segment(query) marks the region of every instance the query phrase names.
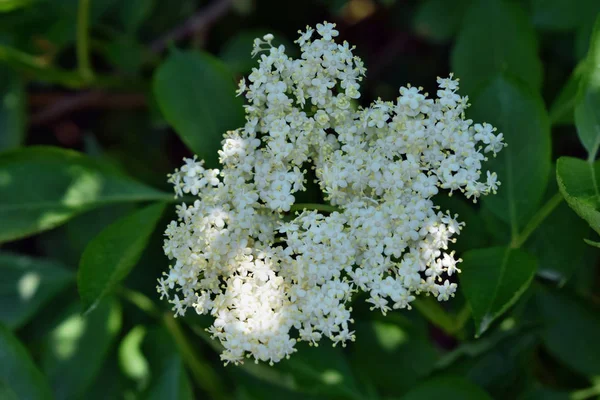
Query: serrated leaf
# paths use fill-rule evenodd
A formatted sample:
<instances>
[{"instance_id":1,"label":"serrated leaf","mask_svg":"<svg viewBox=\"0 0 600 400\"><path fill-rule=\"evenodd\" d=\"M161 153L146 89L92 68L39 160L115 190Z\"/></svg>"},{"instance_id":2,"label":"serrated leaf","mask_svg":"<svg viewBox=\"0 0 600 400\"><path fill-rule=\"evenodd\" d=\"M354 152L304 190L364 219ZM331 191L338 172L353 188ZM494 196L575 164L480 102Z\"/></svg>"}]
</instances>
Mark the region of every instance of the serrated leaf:
<instances>
[{"instance_id":1,"label":"serrated leaf","mask_svg":"<svg viewBox=\"0 0 600 400\"><path fill-rule=\"evenodd\" d=\"M580 300L564 292L550 289L540 289L537 295L537 300L544 322L545 329L542 333L543 342L548 351L566 365L588 377L594 377L600 375L600 345L597 340L600 335L600 321L598 311Z\"/></svg>"},{"instance_id":2,"label":"serrated leaf","mask_svg":"<svg viewBox=\"0 0 600 400\"><path fill-rule=\"evenodd\" d=\"M64 399L79 398L93 381L96 375L100 370L107 355L110 347L119 331L121 324L121 311L117 302L113 300L101 303L95 312L83 317L80 312L80 304L74 303L69 309L59 325L47 334L41 358L42 369L50 381L56 400Z\"/></svg>"},{"instance_id":3,"label":"serrated leaf","mask_svg":"<svg viewBox=\"0 0 600 400\"><path fill-rule=\"evenodd\" d=\"M578 159L570 157L560 157L557 162L557 180L560 192L564 197L570 207L582 218L587 221L591 228L600 234L600 211L598 211L600 204L600 162L591 163Z\"/></svg>"},{"instance_id":4,"label":"serrated leaf","mask_svg":"<svg viewBox=\"0 0 600 400\"><path fill-rule=\"evenodd\" d=\"M18 399L47 400L53 399L52 393L46 379L38 369L30 357L26 349L12 333L0 323L0 380L8 387L7 391L14 393Z\"/></svg>"},{"instance_id":5,"label":"serrated leaf","mask_svg":"<svg viewBox=\"0 0 600 400\"><path fill-rule=\"evenodd\" d=\"M594 160L600 146L600 15L596 21L590 41L590 47L584 65L584 71L575 108L575 122L580 140L588 152L588 159Z\"/></svg>"},{"instance_id":6,"label":"serrated leaf","mask_svg":"<svg viewBox=\"0 0 600 400\"><path fill-rule=\"evenodd\" d=\"M511 307L526 290L534 276L537 266L537 262L533 256L521 250L504 247L494 247L492 248L472 250L465 253L461 265L460 284L472 312L476 330L476 336L480 335L488 329L491 323Z\"/></svg>"},{"instance_id":7,"label":"serrated leaf","mask_svg":"<svg viewBox=\"0 0 600 400\"><path fill-rule=\"evenodd\" d=\"M460 80L462 89L469 95L473 95L482 84L501 73L507 73L515 76L535 90L541 88L542 78L542 65L537 53L537 45L535 32L523 11L516 4L499 0L479 0L474 2L465 15L462 26L451 54L451 61L452 69Z\"/></svg>"},{"instance_id":8,"label":"serrated leaf","mask_svg":"<svg viewBox=\"0 0 600 400\"><path fill-rule=\"evenodd\" d=\"M172 196L154 189L115 172L115 170L78 152L50 147L29 147L0 154L0 231L0 243L17 239L56 227L82 212L104 205L120 203L155 200L171 200Z\"/></svg>"},{"instance_id":9,"label":"serrated leaf","mask_svg":"<svg viewBox=\"0 0 600 400\"><path fill-rule=\"evenodd\" d=\"M488 122L495 126L503 135L508 146L502 150L498 156L489 160L484 166L497 174L501 184L497 194L488 196L482 199L484 207L509 224L514 236L537 209L543 197L551 171L551 143L549 119L540 96L523 85L506 77L499 76L488 83L475 98L470 116L476 120Z\"/></svg>"},{"instance_id":10,"label":"serrated leaf","mask_svg":"<svg viewBox=\"0 0 600 400\"><path fill-rule=\"evenodd\" d=\"M156 71L153 80L153 91L162 113L188 147L211 167L218 166L218 152L223 134L228 130L239 128L244 122L241 97L235 97L235 85L230 72L222 62L207 53L173 51Z\"/></svg>"},{"instance_id":11,"label":"serrated leaf","mask_svg":"<svg viewBox=\"0 0 600 400\"><path fill-rule=\"evenodd\" d=\"M491 400L492 398L482 389L464 378L456 376L443 376L430 379L422 383L401 397L401 400L418 400L442 398L446 400Z\"/></svg>"},{"instance_id":12,"label":"serrated leaf","mask_svg":"<svg viewBox=\"0 0 600 400\"><path fill-rule=\"evenodd\" d=\"M79 291L85 312L92 310L104 296L114 289L117 284L123 280L138 261L166 205L159 203L147 207L132 213L110 225L94 238L85 249L81 261L77 278Z\"/></svg>"},{"instance_id":13,"label":"serrated leaf","mask_svg":"<svg viewBox=\"0 0 600 400\"><path fill-rule=\"evenodd\" d=\"M74 274L62 265L55 262L7 253L0 253L0 273L2 277L0 284L0 321L13 329L20 327L30 319L38 310L58 293L74 280Z\"/></svg>"}]
</instances>

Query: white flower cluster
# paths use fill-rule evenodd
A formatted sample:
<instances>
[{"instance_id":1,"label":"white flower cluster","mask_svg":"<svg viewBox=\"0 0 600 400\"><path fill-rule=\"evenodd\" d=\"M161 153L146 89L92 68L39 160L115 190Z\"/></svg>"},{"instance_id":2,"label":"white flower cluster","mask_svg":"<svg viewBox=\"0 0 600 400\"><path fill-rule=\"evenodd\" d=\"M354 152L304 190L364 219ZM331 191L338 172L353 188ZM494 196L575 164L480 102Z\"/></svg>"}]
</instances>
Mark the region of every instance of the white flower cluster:
<instances>
[{"instance_id":1,"label":"white flower cluster","mask_svg":"<svg viewBox=\"0 0 600 400\"><path fill-rule=\"evenodd\" d=\"M447 279L458 271L456 258L446 250L463 225L448 213L441 213L431 200L440 188L464 192L469 199L497 191L496 173L487 172L485 181L480 181L485 153L497 154L504 146L502 135L488 124L475 124L464 117L468 99L457 94L458 80L438 78L437 99L429 99L419 87L402 87L396 102L377 101L367 109L355 104L365 68L348 43L336 44L333 39L338 33L333 23L317 24L317 39L312 28L300 33L301 58L286 57L284 46L272 47L272 34L256 40L254 54L261 54L258 67L240 85L239 94L246 95L246 126L226 134L219 152L222 170L204 169L202 161L187 158L183 167L170 176L177 195L190 194L199 196L193 205L182 204L177 210L179 219L167 227L164 251L174 263L159 281L158 292L170 299L176 315L183 315L189 307L216 318L209 331L225 348L221 356L225 362L241 363L247 357L273 364L294 353L297 340L317 344L323 336L341 344L354 339L350 302L354 291L366 291L373 310L408 309L416 294L427 293L442 301L452 297L457 287ZM328 205L295 204L295 193L305 190L310 167Z\"/></svg>"}]
</instances>

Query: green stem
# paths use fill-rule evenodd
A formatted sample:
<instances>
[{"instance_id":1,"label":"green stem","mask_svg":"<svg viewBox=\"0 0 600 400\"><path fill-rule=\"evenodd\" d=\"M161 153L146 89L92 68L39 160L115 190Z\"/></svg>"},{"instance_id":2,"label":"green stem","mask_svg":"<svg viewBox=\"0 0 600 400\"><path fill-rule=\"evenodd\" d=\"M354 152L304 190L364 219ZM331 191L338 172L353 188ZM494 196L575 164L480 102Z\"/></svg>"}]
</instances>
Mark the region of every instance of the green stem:
<instances>
[{"instance_id":1,"label":"green stem","mask_svg":"<svg viewBox=\"0 0 600 400\"><path fill-rule=\"evenodd\" d=\"M162 318L162 314L161 312L151 299L150 299L141 293L135 291L122 286L117 289L117 294L124 299L136 306L147 314L153 317L158 318Z\"/></svg>"},{"instance_id":2,"label":"green stem","mask_svg":"<svg viewBox=\"0 0 600 400\"><path fill-rule=\"evenodd\" d=\"M220 378L213 370L207 362L197 356L197 352L188 340L183 330L180 326L175 318L169 313L165 313L163 316L164 325L171 334L178 348L180 353L188 367L191 371L194 378L198 385L208 393L212 399L228 399L229 397L226 393L225 387Z\"/></svg>"},{"instance_id":3,"label":"green stem","mask_svg":"<svg viewBox=\"0 0 600 400\"><path fill-rule=\"evenodd\" d=\"M472 312L470 307L466 304L459 312L456 316L454 321L455 325L454 328L454 332L460 332L468 321L471 316Z\"/></svg>"},{"instance_id":4,"label":"green stem","mask_svg":"<svg viewBox=\"0 0 600 400\"><path fill-rule=\"evenodd\" d=\"M584 400L597 397L600 396L600 385L596 385L591 387L584 389L572 392L569 398L573 400Z\"/></svg>"},{"instance_id":5,"label":"green stem","mask_svg":"<svg viewBox=\"0 0 600 400\"><path fill-rule=\"evenodd\" d=\"M411 304L413 306L430 322L444 331L447 335L454 335L455 322L453 318L442 308L438 302L433 300L431 296L421 297L413 301Z\"/></svg>"},{"instance_id":6,"label":"green stem","mask_svg":"<svg viewBox=\"0 0 600 400\"><path fill-rule=\"evenodd\" d=\"M542 207L530 220L526 225L521 233L515 237L511 243L511 247L516 249L521 247L525 243L529 237L539 226L543 222L547 216L551 214L554 209L562 202L563 198L560 193L557 193L547 202Z\"/></svg>"},{"instance_id":7,"label":"green stem","mask_svg":"<svg viewBox=\"0 0 600 400\"><path fill-rule=\"evenodd\" d=\"M90 5L91 0L79 0L77 19L76 44L76 50L79 73L83 80L88 82L93 80L93 72L91 67L90 58L89 33Z\"/></svg>"},{"instance_id":8,"label":"green stem","mask_svg":"<svg viewBox=\"0 0 600 400\"><path fill-rule=\"evenodd\" d=\"M81 76L79 71L70 71L55 67L49 64L49 62L43 58L34 56L30 54L8 47L0 45L0 62L4 63L18 71L31 74L36 80L59 84L66 87L74 89L79 89L91 87L98 88L119 88L142 87L138 82L129 82L117 77L107 76L101 76L97 77L91 82L87 81Z\"/></svg>"},{"instance_id":9,"label":"green stem","mask_svg":"<svg viewBox=\"0 0 600 400\"><path fill-rule=\"evenodd\" d=\"M173 338L181 356L191 372L197 385L208 393L211 398L219 400L229 400L224 384L218 375L214 372L209 363L199 357L196 350L188 340L183 330L175 318L168 312L164 313L155 305L153 301L143 294L124 287L119 287L117 292L120 297L136 306L141 310L162 322Z\"/></svg>"},{"instance_id":10,"label":"green stem","mask_svg":"<svg viewBox=\"0 0 600 400\"><path fill-rule=\"evenodd\" d=\"M335 206L323 204L311 203L300 203L292 205L289 213L293 213L297 211L311 210L315 210L323 212L331 213L333 212L340 211L340 208Z\"/></svg>"}]
</instances>

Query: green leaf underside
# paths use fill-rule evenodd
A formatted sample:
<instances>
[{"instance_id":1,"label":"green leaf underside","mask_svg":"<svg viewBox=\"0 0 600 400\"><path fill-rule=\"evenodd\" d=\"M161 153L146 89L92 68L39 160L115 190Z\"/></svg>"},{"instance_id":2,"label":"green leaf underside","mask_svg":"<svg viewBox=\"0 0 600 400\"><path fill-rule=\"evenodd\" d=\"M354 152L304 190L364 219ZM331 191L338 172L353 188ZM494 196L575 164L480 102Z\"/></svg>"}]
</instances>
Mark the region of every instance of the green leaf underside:
<instances>
[{"instance_id":1,"label":"green leaf underside","mask_svg":"<svg viewBox=\"0 0 600 400\"><path fill-rule=\"evenodd\" d=\"M159 191L117 173L112 169L78 152L50 147L29 147L0 154L0 231L0 242L17 239L58 226L76 215L98 206L116 203L172 199L171 195Z\"/></svg>"},{"instance_id":2,"label":"green leaf underside","mask_svg":"<svg viewBox=\"0 0 600 400\"><path fill-rule=\"evenodd\" d=\"M0 321L13 329L21 326L25 323L45 304L74 280L74 274L61 264L40 259L6 253L0 253L0 272L3 278L0 282L0 302L3 306L0 310Z\"/></svg>"},{"instance_id":3,"label":"green leaf underside","mask_svg":"<svg viewBox=\"0 0 600 400\"><path fill-rule=\"evenodd\" d=\"M598 210L600 203L600 163L591 163L578 159L570 157L561 157L557 162L557 179L559 188L562 194L569 205L579 216L589 223L592 229L600 234L600 213Z\"/></svg>"},{"instance_id":4,"label":"green leaf underside","mask_svg":"<svg viewBox=\"0 0 600 400\"><path fill-rule=\"evenodd\" d=\"M84 308L84 312L88 312L96 306L103 296L110 292L120 282L124 279L140 258L149 238L155 227L166 205L158 203L136 211L110 225L91 241L83 253L78 274L78 287Z\"/></svg>"},{"instance_id":5,"label":"green leaf underside","mask_svg":"<svg viewBox=\"0 0 600 400\"><path fill-rule=\"evenodd\" d=\"M476 97L469 115L476 120L490 123L503 133L507 145L498 156L490 158L485 167L497 173L501 184L497 194L488 196L482 199L484 207L509 224L511 228L512 236L516 235L537 209L545 192L551 169L551 140L549 119L541 97L516 81L504 76L498 76L489 82Z\"/></svg>"},{"instance_id":6,"label":"green leaf underside","mask_svg":"<svg viewBox=\"0 0 600 400\"><path fill-rule=\"evenodd\" d=\"M594 160L600 146L600 15L597 19L590 41L590 45L588 54L585 60L583 78L581 81L575 109L575 121L579 137L582 143L588 152L590 160Z\"/></svg>"},{"instance_id":7,"label":"green leaf underside","mask_svg":"<svg viewBox=\"0 0 600 400\"><path fill-rule=\"evenodd\" d=\"M462 28L458 35L451 56L452 71L460 78L461 88L465 94L473 95L482 84L500 73L508 73L515 76L536 90L541 87L542 79L542 66L538 55L535 31L523 11L515 4L498 0L475 0L464 17Z\"/></svg>"},{"instance_id":8,"label":"green leaf underside","mask_svg":"<svg viewBox=\"0 0 600 400\"><path fill-rule=\"evenodd\" d=\"M183 52L175 50L157 70L153 79L153 90L161 112L187 146L211 167L218 166L218 152L224 132L243 126L244 116L241 98L235 96L235 86L233 78L227 67L219 60L208 54L197 52Z\"/></svg>"},{"instance_id":9,"label":"green leaf underside","mask_svg":"<svg viewBox=\"0 0 600 400\"><path fill-rule=\"evenodd\" d=\"M533 256L521 250L504 247L471 250L465 253L461 265L460 283L464 294L472 310L477 337L489 328L490 324L513 305L528 287L535 273L537 266L537 262Z\"/></svg>"},{"instance_id":10,"label":"green leaf underside","mask_svg":"<svg viewBox=\"0 0 600 400\"><path fill-rule=\"evenodd\" d=\"M52 393L47 381L30 357L26 349L12 333L7 328L0 324L0 380L5 386L5 391L15 395L17 399L48 400L53 399Z\"/></svg>"}]
</instances>

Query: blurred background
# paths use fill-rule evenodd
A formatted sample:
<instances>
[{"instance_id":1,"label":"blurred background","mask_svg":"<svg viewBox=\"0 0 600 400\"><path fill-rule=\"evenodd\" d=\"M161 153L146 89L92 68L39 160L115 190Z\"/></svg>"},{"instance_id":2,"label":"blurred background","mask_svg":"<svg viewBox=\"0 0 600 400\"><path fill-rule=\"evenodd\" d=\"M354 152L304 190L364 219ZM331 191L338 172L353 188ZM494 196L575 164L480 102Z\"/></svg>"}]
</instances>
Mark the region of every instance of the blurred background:
<instances>
[{"instance_id":1,"label":"blurred background","mask_svg":"<svg viewBox=\"0 0 600 400\"><path fill-rule=\"evenodd\" d=\"M166 176L195 152L214 166L222 133L243 123L240 98L234 99L235 84L257 64L250 56L253 39L270 32L295 57L297 31L324 21L336 22L340 40L350 41L368 69L360 101L367 104L376 99L395 100L399 87L409 83L435 95L437 77L454 72L461 81L461 94L474 98L474 119L491 121L505 131L509 149L520 149L515 168L542 184L545 199L557 191L553 168L542 173L526 157L555 161L560 156L587 157L573 124L573 106L581 69L600 7L599 0L167 0L0 0L0 161L27 147L40 145L77 150L98 163L163 192L171 192ZM185 318L172 319L167 302L158 300L156 281L170 265L162 250L162 232L175 213L170 203L125 282L88 314L82 315L75 277L85 247L109 225L137 208L136 202L98 206L51 229L35 229L8 239L0 237L0 399L24 398L89 399L426 399L444 396L449 399L584 399L600 397L600 335L598 250L582 242L594 234L563 202L522 245L539 259L535 278L519 300L478 339L459 285L457 297L441 306L426 298L411 311L393 311L385 317L371 311L360 297L353 306L357 341L344 348L332 348L325 339L318 348L302 346L293 358L274 367L266 365L222 366L218 345L203 331L212 321L189 313ZM467 250L506 244L510 226L487 207L443 195L438 202L458 214L468 225L454 247L460 255ZM509 112L498 115L499 103L476 101L490 91L488 84L499 76L514 78L529 97ZM30 188L13 196L34 194L37 179L53 182L52 172L40 177L21 176ZM216 133L203 127L206 111L220 115ZM547 130L543 146L532 132L541 125ZM10 212L4 209L0 223L9 224ZM536 104L532 115L529 100Z\"/></svg>"}]
</instances>

